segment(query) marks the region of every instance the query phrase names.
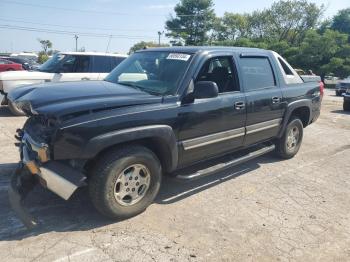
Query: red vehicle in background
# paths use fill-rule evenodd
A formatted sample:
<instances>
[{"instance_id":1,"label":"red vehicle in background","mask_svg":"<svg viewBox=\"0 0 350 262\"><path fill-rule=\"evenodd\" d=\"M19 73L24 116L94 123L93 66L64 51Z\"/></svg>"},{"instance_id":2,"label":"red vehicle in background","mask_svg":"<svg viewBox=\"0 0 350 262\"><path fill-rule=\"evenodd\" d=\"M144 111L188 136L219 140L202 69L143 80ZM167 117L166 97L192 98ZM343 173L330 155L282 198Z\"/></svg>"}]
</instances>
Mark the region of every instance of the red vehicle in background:
<instances>
[{"instance_id":1,"label":"red vehicle in background","mask_svg":"<svg viewBox=\"0 0 350 262\"><path fill-rule=\"evenodd\" d=\"M0 72L9 71L14 71L23 70L23 68L21 64L15 63L11 61L3 59L0 59Z\"/></svg>"}]
</instances>

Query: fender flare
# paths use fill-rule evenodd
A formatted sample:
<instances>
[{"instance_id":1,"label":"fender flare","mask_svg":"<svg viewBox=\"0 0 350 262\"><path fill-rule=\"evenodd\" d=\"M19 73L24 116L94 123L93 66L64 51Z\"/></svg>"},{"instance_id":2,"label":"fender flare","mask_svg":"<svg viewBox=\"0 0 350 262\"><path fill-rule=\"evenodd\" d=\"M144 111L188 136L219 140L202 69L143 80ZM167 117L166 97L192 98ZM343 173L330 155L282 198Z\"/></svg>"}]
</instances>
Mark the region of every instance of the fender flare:
<instances>
[{"instance_id":1,"label":"fender flare","mask_svg":"<svg viewBox=\"0 0 350 262\"><path fill-rule=\"evenodd\" d=\"M298 108L303 107L308 107L310 112L308 124L310 123L311 118L312 108L311 101L307 99L304 99L300 100L292 102L287 106L286 111L284 115L280 131L279 132L278 136L280 139L283 135L285 129L291 116L293 111Z\"/></svg>"},{"instance_id":2,"label":"fender flare","mask_svg":"<svg viewBox=\"0 0 350 262\"><path fill-rule=\"evenodd\" d=\"M145 139L150 139L157 142L156 143L161 155L159 157L161 161L165 164L164 169L169 172L175 170L178 164L178 153L177 140L174 133L172 128L167 125L150 125L148 126L143 126L130 128L109 132L90 139L86 145L83 150L84 154L84 157L89 159L93 158L97 155L102 151L108 148L119 144L128 142L132 143L134 141Z\"/></svg>"}]
</instances>

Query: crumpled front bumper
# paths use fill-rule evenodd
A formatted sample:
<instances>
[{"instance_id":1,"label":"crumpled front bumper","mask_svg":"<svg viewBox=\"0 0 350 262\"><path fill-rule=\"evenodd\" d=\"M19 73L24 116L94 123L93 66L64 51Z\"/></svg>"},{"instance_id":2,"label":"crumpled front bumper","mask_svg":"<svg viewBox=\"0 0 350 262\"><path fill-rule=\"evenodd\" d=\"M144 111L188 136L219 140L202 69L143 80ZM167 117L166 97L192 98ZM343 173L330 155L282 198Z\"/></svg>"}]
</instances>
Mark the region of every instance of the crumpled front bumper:
<instances>
[{"instance_id":1,"label":"crumpled front bumper","mask_svg":"<svg viewBox=\"0 0 350 262\"><path fill-rule=\"evenodd\" d=\"M23 201L28 194L34 187L38 181L44 186L62 198L68 200L78 187L84 186L86 177L80 172L70 166L57 161L53 161L46 158L46 149L41 148L46 145L41 145L32 140L28 134L22 134L21 137L16 137L21 140L20 146L21 160L11 178L10 187L8 191L10 205L27 228L32 229L38 225L37 221L30 214L23 205ZM44 164L41 160L45 160Z\"/></svg>"}]
</instances>

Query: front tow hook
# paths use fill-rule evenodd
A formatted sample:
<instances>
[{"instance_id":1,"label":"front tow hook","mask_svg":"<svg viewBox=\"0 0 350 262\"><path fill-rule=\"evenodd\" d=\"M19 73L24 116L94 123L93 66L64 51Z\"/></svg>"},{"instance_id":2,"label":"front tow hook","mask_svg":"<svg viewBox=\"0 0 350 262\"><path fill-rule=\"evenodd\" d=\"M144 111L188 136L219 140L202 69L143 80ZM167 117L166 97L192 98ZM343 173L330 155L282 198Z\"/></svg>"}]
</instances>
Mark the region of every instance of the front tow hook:
<instances>
[{"instance_id":1,"label":"front tow hook","mask_svg":"<svg viewBox=\"0 0 350 262\"><path fill-rule=\"evenodd\" d=\"M24 225L29 229L34 229L39 225L35 218L30 214L24 206L23 202L25 198L28 194L34 187L38 180L33 175L29 173L24 165L20 163L11 177L11 181L8 193L10 205Z\"/></svg>"}]
</instances>

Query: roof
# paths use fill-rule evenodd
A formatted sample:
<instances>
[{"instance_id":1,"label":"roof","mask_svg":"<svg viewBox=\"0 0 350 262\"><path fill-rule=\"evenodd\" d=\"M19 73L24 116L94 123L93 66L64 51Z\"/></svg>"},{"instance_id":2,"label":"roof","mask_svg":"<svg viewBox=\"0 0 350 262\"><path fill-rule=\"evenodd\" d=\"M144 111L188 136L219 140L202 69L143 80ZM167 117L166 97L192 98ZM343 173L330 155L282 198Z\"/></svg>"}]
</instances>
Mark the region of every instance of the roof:
<instances>
[{"instance_id":1,"label":"roof","mask_svg":"<svg viewBox=\"0 0 350 262\"><path fill-rule=\"evenodd\" d=\"M106 53L100 52L59 52L60 54L73 55L81 55L98 56L108 56L123 57L127 57L127 55L121 54Z\"/></svg>"},{"instance_id":2,"label":"roof","mask_svg":"<svg viewBox=\"0 0 350 262\"><path fill-rule=\"evenodd\" d=\"M153 51L174 52L195 53L209 51L227 51L242 52L257 51L262 52L266 52L267 50L257 48L239 47L233 47L213 46L175 46L171 47L164 47L144 49L138 52Z\"/></svg>"}]
</instances>

